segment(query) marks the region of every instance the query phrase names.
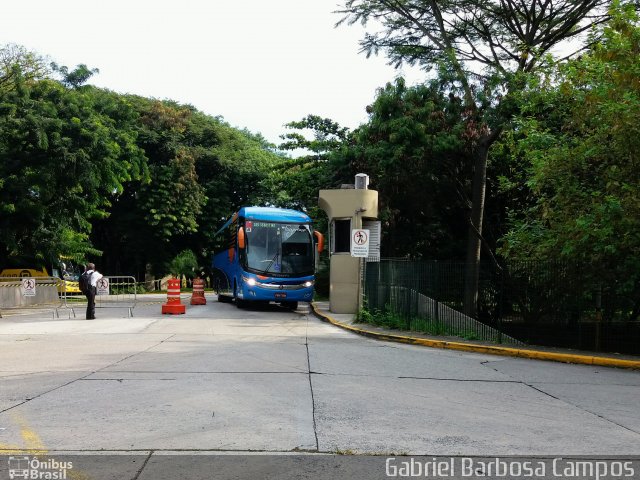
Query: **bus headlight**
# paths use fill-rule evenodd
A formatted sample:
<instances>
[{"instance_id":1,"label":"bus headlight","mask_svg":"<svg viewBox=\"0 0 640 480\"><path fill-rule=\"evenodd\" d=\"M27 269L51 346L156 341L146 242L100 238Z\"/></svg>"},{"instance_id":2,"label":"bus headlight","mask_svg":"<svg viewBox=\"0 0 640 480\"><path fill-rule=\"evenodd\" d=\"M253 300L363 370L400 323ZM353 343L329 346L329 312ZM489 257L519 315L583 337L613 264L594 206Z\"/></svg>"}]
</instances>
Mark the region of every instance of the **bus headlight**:
<instances>
[{"instance_id":1,"label":"bus headlight","mask_svg":"<svg viewBox=\"0 0 640 480\"><path fill-rule=\"evenodd\" d=\"M249 286L255 286L257 283L255 279L246 277L243 276L242 278L245 283Z\"/></svg>"},{"instance_id":2,"label":"bus headlight","mask_svg":"<svg viewBox=\"0 0 640 480\"><path fill-rule=\"evenodd\" d=\"M308 288L309 287L313 286L313 281L306 281L303 285Z\"/></svg>"}]
</instances>

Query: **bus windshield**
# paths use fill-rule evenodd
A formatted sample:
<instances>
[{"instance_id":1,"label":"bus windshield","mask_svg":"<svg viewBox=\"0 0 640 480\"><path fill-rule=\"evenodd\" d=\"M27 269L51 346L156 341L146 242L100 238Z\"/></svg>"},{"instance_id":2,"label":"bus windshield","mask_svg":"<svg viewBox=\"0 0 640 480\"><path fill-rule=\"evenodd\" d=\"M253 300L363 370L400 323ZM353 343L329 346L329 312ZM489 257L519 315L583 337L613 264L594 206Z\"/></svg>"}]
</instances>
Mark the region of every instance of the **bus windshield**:
<instances>
[{"instance_id":1,"label":"bus windshield","mask_svg":"<svg viewBox=\"0 0 640 480\"><path fill-rule=\"evenodd\" d=\"M246 244L246 256L247 266L250 271L267 275L299 276L313 274L314 266L313 244L310 224L296 224L254 221L247 220L245 224Z\"/></svg>"}]
</instances>

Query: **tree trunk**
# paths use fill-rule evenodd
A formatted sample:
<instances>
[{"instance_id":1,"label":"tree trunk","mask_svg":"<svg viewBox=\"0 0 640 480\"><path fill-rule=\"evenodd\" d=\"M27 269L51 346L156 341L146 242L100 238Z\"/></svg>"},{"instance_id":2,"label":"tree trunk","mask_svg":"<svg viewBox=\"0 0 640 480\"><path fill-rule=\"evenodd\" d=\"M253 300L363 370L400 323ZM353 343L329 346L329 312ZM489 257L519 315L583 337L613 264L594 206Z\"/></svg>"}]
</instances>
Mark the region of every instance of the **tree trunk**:
<instances>
[{"instance_id":1,"label":"tree trunk","mask_svg":"<svg viewBox=\"0 0 640 480\"><path fill-rule=\"evenodd\" d=\"M472 202L468 232L466 257L464 291L464 314L476 318L477 314L479 277L481 250L481 239L486 189L486 179L488 152L492 141L488 139L479 144L475 152L474 176L472 186Z\"/></svg>"}]
</instances>

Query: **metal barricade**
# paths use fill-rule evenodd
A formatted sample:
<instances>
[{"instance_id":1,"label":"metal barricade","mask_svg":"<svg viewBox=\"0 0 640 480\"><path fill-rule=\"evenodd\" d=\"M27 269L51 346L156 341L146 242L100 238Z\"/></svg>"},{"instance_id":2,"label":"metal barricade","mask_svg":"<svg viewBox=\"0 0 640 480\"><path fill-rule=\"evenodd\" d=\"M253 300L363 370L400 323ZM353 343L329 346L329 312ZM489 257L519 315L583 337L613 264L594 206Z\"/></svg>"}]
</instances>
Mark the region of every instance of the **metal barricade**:
<instances>
[{"instance_id":1,"label":"metal barricade","mask_svg":"<svg viewBox=\"0 0 640 480\"><path fill-rule=\"evenodd\" d=\"M75 319L75 308L86 308L87 304L87 300L85 296L74 288L72 292L67 290L67 285L63 283L62 288L62 292L60 293L61 303L61 308L68 309L68 317L70 318L72 313Z\"/></svg>"},{"instance_id":2,"label":"metal barricade","mask_svg":"<svg viewBox=\"0 0 640 480\"><path fill-rule=\"evenodd\" d=\"M58 278L54 277L0 277L0 318L9 312L13 312L23 314L36 313L48 310L52 312L52 318L59 317L58 309L62 307L61 296L64 289L64 282Z\"/></svg>"},{"instance_id":3,"label":"metal barricade","mask_svg":"<svg viewBox=\"0 0 640 480\"><path fill-rule=\"evenodd\" d=\"M105 276L97 282L96 288L97 292L95 299L96 308L127 308L129 318L133 316L133 310L137 303L137 290L136 281L133 276ZM75 294L63 292L63 304L65 308L69 308L75 317L75 308L87 308L87 298L82 294Z\"/></svg>"}]
</instances>

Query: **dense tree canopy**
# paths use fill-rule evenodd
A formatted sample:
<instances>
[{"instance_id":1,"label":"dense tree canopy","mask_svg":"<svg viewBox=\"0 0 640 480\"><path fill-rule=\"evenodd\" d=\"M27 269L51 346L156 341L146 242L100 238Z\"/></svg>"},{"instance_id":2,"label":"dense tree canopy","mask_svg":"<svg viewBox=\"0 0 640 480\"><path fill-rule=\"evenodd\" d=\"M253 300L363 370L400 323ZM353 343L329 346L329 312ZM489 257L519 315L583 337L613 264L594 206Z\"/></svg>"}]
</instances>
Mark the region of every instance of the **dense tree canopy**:
<instances>
[{"instance_id":1,"label":"dense tree canopy","mask_svg":"<svg viewBox=\"0 0 640 480\"><path fill-rule=\"evenodd\" d=\"M367 172L372 178L372 187L380 192L380 217L384 224L383 251L386 256L398 256L411 255L432 258L458 258L462 256L466 226L464 216L469 204L470 189L468 184L469 154L463 139L464 127L462 103L441 91L436 83L407 87L401 78L379 90L376 100L368 109L371 118L355 132L348 158L354 171Z\"/></svg>"},{"instance_id":2,"label":"dense tree canopy","mask_svg":"<svg viewBox=\"0 0 640 480\"><path fill-rule=\"evenodd\" d=\"M486 192L486 175L489 149L498 138L514 113L511 94L521 88L525 74L534 72L544 64L545 56L571 41L608 19L608 1L600 0L537 2L528 3L498 0L480 1L456 0L444 3L430 0L347 0L342 10L343 22L381 25L382 29L367 34L361 42L362 48L368 55L382 51L396 65L406 62L423 66L427 70L437 69L440 79L453 94L459 95L464 106L466 130L465 137L473 155L473 188L468 218L467 263L465 311L474 315L477 302L478 277ZM578 42L574 49L580 51L585 45Z\"/></svg>"},{"instance_id":3,"label":"dense tree canopy","mask_svg":"<svg viewBox=\"0 0 640 480\"><path fill-rule=\"evenodd\" d=\"M147 173L143 151L135 145L136 133L133 129L130 116L117 98L101 95L91 87L67 88L52 79L30 81L22 77L19 70L14 69L13 88L0 92L0 207L0 229L2 233L0 255L3 259L19 256L48 258L62 252L75 257L81 257L92 251L88 237L91 232L91 221L108 215L112 192L122 192L125 182L146 177ZM111 114L123 110L123 114L117 119Z\"/></svg>"},{"instance_id":4,"label":"dense tree canopy","mask_svg":"<svg viewBox=\"0 0 640 480\"><path fill-rule=\"evenodd\" d=\"M0 48L0 91L6 91L15 90L16 86L16 80L19 76L23 81L31 81L45 78L50 74L52 69L46 59L34 52L29 51L20 45L10 44Z\"/></svg>"},{"instance_id":5,"label":"dense tree canopy","mask_svg":"<svg viewBox=\"0 0 640 480\"><path fill-rule=\"evenodd\" d=\"M224 219L240 206L257 202L266 197L264 184L274 165L282 159L262 137L232 128L219 118L206 115L191 107L175 103L119 94L83 84L98 70L81 65L74 69L56 65L47 68L42 57L14 46L1 50L0 83L0 265L38 262L46 264L61 255L82 261L101 254L104 270L141 276L148 270L163 273L171 259L187 248L197 252L201 265L206 265L213 245L213 235Z\"/></svg>"},{"instance_id":6,"label":"dense tree canopy","mask_svg":"<svg viewBox=\"0 0 640 480\"><path fill-rule=\"evenodd\" d=\"M140 275L150 268L154 273L161 273L171 258L187 248L196 253L202 265L207 265L214 242L214 234L228 216L241 206L258 201L263 195L262 183L279 159L260 138L232 128L218 118L205 115L192 107L138 97L127 97L138 116L138 146L146 153L150 177L129 183L121 194L114 199L111 216L100 223L99 247L110 252L106 260L112 271L136 270Z\"/></svg>"},{"instance_id":7,"label":"dense tree canopy","mask_svg":"<svg viewBox=\"0 0 640 480\"><path fill-rule=\"evenodd\" d=\"M532 90L520 124L521 134L519 149L528 164L527 181L531 199L526 209L511 212L512 228L504 238L502 253L512 258L565 258L591 267L583 273L593 281L627 285L626 289L640 302L640 168L640 31L634 14L627 10L618 13L604 33L604 40L588 54L564 66L555 75L551 81Z\"/></svg>"}]
</instances>

